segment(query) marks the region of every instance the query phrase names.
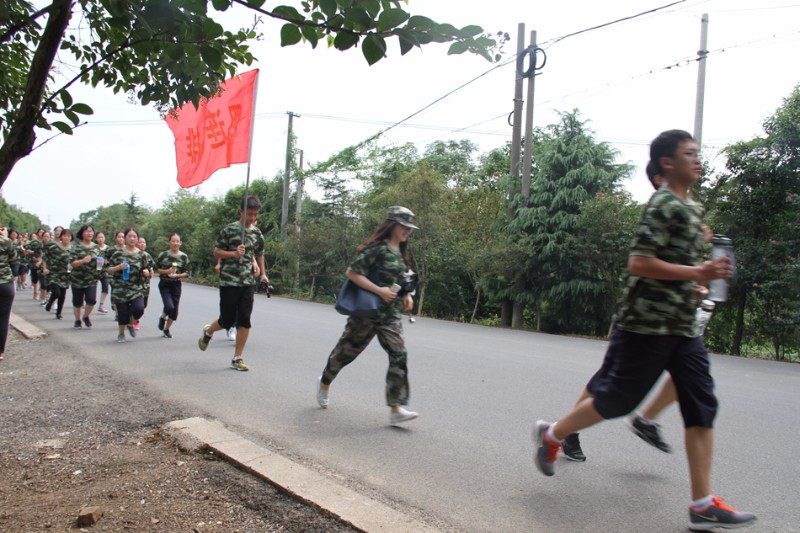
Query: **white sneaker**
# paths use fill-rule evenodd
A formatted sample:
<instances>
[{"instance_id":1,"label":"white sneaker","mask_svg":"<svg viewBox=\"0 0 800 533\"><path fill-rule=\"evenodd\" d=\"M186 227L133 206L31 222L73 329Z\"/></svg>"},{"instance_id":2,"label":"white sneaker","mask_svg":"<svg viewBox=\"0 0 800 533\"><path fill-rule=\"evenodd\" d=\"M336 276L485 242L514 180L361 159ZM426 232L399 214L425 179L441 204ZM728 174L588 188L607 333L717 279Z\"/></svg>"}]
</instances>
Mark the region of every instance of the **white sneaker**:
<instances>
[{"instance_id":1,"label":"white sneaker","mask_svg":"<svg viewBox=\"0 0 800 533\"><path fill-rule=\"evenodd\" d=\"M321 376L317 379L316 394L317 401L319 405L322 409L326 409L328 405L329 401L329 391L321 389Z\"/></svg>"},{"instance_id":2,"label":"white sneaker","mask_svg":"<svg viewBox=\"0 0 800 533\"><path fill-rule=\"evenodd\" d=\"M389 419L390 425L395 425L409 421L416 418L420 415L416 412L406 410L404 407L400 407L397 412L390 412Z\"/></svg>"},{"instance_id":3,"label":"white sneaker","mask_svg":"<svg viewBox=\"0 0 800 533\"><path fill-rule=\"evenodd\" d=\"M231 328L227 330L227 335L230 340L235 341L237 335L237 331L235 327Z\"/></svg>"}]
</instances>

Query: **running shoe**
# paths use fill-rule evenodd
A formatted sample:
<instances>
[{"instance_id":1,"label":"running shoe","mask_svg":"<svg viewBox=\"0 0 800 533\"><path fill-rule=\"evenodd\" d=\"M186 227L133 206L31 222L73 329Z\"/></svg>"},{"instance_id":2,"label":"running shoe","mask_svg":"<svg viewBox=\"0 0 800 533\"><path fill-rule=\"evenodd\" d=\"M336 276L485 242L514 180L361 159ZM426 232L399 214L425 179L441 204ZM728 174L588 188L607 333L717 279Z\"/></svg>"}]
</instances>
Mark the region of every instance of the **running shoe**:
<instances>
[{"instance_id":1,"label":"running shoe","mask_svg":"<svg viewBox=\"0 0 800 533\"><path fill-rule=\"evenodd\" d=\"M319 405L322 409L326 409L328 405L329 401L329 391L321 389L321 380L322 376L320 376L317 381L316 391L316 395L317 401Z\"/></svg>"},{"instance_id":2,"label":"running shoe","mask_svg":"<svg viewBox=\"0 0 800 533\"><path fill-rule=\"evenodd\" d=\"M119 334L117 337L116 342L119 343L125 343L126 341L124 334Z\"/></svg>"},{"instance_id":3,"label":"running shoe","mask_svg":"<svg viewBox=\"0 0 800 533\"><path fill-rule=\"evenodd\" d=\"M660 425L654 422L649 421L638 415L629 418L629 424L632 431L643 440L652 446L666 453L671 453L671 447L662 439L660 431Z\"/></svg>"},{"instance_id":4,"label":"running shoe","mask_svg":"<svg viewBox=\"0 0 800 533\"><path fill-rule=\"evenodd\" d=\"M136 330L134 326L135 325L128 324L127 327L129 333L132 338L135 338L136 336Z\"/></svg>"},{"instance_id":5,"label":"running shoe","mask_svg":"<svg viewBox=\"0 0 800 533\"><path fill-rule=\"evenodd\" d=\"M581 462L586 461L586 457L581 447L578 433L574 433L567 436L561 444L562 450L565 456L570 460Z\"/></svg>"},{"instance_id":6,"label":"running shoe","mask_svg":"<svg viewBox=\"0 0 800 533\"><path fill-rule=\"evenodd\" d=\"M540 472L547 476L554 476L554 465L558 452L561 447L560 443L556 443L552 442L547 438L546 433L550 426L548 422L540 420L535 423L532 437L536 450L534 456L534 461L537 468Z\"/></svg>"},{"instance_id":7,"label":"running shoe","mask_svg":"<svg viewBox=\"0 0 800 533\"><path fill-rule=\"evenodd\" d=\"M203 333L201 337L198 341L198 344L201 351L206 351L207 348L212 337L207 332L211 324L206 324L203 328Z\"/></svg>"},{"instance_id":8,"label":"running shoe","mask_svg":"<svg viewBox=\"0 0 800 533\"><path fill-rule=\"evenodd\" d=\"M74 324L73 328L76 329L81 329L82 327L81 321L80 320L76 320L75 322L74 320Z\"/></svg>"},{"instance_id":9,"label":"running shoe","mask_svg":"<svg viewBox=\"0 0 800 533\"><path fill-rule=\"evenodd\" d=\"M103 314L107 314L108 312L106 308L101 304L98 309L98 313Z\"/></svg>"},{"instance_id":10,"label":"running shoe","mask_svg":"<svg viewBox=\"0 0 800 533\"><path fill-rule=\"evenodd\" d=\"M712 503L705 508L699 509L689 506L689 513L690 522L689 529L693 531L705 531L718 528L731 529L746 527L754 524L757 519L753 513L745 512L739 512L726 505L722 498L712 497Z\"/></svg>"},{"instance_id":11,"label":"running shoe","mask_svg":"<svg viewBox=\"0 0 800 533\"><path fill-rule=\"evenodd\" d=\"M231 328L227 330L227 335L229 339L235 342L236 340L237 335L237 331L236 327L231 327Z\"/></svg>"},{"instance_id":12,"label":"running shoe","mask_svg":"<svg viewBox=\"0 0 800 533\"><path fill-rule=\"evenodd\" d=\"M172 336L169 330L170 329L163 329L163 336L167 338L172 338Z\"/></svg>"},{"instance_id":13,"label":"running shoe","mask_svg":"<svg viewBox=\"0 0 800 533\"><path fill-rule=\"evenodd\" d=\"M389 425L395 425L400 424L415 419L419 416L417 412L410 411L405 409L404 407L400 407L397 412L390 412L389 417Z\"/></svg>"},{"instance_id":14,"label":"running shoe","mask_svg":"<svg viewBox=\"0 0 800 533\"><path fill-rule=\"evenodd\" d=\"M83 317L83 323L85 324L87 328L91 328L92 327L92 323L89 316L87 315Z\"/></svg>"},{"instance_id":15,"label":"running shoe","mask_svg":"<svg viewBox=\"0 0 800 533\"><path fill-rule=\"evenodd\" d=\"M158 326L157 326L159 330L163 331L165 327L166 321L167 320L163 317L160 317L158 321Z\"/></svg>"},{"instance_id":16,"label":"running shoe","mask_svg":"<svg viewBox=\"0 0 800 533\"><path fill-rule=\"evenodd\" d=\"M241 357L236 357L231 360L230 366L234 369L240 371L248 371L249 367L246 365Z\"/></svg>"}]
</instances>

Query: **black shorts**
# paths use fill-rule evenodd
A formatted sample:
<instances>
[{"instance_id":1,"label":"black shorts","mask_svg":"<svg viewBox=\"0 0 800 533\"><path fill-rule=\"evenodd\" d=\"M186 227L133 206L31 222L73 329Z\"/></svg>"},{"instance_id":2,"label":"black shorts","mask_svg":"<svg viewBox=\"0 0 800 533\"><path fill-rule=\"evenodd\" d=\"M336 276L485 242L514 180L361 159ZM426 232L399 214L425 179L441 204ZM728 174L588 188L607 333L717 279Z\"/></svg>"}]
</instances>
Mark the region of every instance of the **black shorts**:
<instances>
[{"instance_id":1,"label":"black shorts","mask_svg":"<svg viewBox=\"0 0 800 533\"><path fill-rule=\"evenodd\" d=\"M227 330L235 324L239 327L250 328L251 324L250 319L254 301L254 297L256 285L246 286L219 287L220 299L220 314L218 322L222 328Z\"/></svg>"},{"instance_id":2,"label":"black shorts","mask_svg":"<svg viewBox=\"0 0 800 533\"><path fill-rule=\"evenodd\" d=\"M676 388L685 427L702 427L711 428L716 415L718 402L714 394L714 384L710 372L710 361L701 337L664 336L640 334L624 331L615 327L602 366L586 385L594 400L594 407L603 418L610 419L626 415L636 408L656 383L663 371L669 371Z\"/></svg>"}]
</instances>

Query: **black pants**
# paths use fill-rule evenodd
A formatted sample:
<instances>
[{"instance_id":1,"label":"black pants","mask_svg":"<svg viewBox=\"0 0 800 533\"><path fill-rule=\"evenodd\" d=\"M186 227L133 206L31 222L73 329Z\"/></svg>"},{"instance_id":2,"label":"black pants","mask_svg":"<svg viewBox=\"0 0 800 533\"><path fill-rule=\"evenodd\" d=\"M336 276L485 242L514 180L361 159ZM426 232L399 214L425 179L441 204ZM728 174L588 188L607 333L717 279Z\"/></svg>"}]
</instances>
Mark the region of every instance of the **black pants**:
<instances>
[{"instance_id":1,"label":"black pants","mask_svg":"<svg viewBox=\"0 0 800 533\"><path fill-rule=\"evenodd\" d=\"M55 283L51 283L49 287L50 294L47 306L49 310L52 306L55 301L57 304L56 311L57 317L61 317L63 309L66 295L67 291L67 288L61 287Z\"/></svg>"},{"instance_id":2,"label":"black pants","mask_svg":"<svg viewBox=\"0 0 800 533\"><path fill-rule=\"evenodd\" d=\"M4 353L9 329L10 314L15 296L15 289L14 280L0 285L0 354Z\"/></svg>"},{"instance_id":3,"label":"black pants","mask_svg":"<svg viewBox=\"0 0 800 533\"><path fill-rule=\"evenodd\" d=\"M127 302L117 302L116 305L119 325L127 325L131 323L131 319L138 320L144 314L144 300L142 296L139 296Z\"/></svg>"},{"instance_id":4,"label":"black pants","mask_svg":"<svg viewBox=\"0 0 800 533\"><path fill-rule=\"evenodd\" d=\"M73 307L77 308L82 307L84 304L88 307L93 307L96 303L96 293L97 287L96 284L93 286L81 288L73 286L72 289L72 301Z\"/></svg>"},{"instance_id":5,"label":"black pants","mask_svg":"<svg viewBox=\"0 0 800 533\"><path fill-rule=\"evenodd\" d=\"M159 282L159 290L163 303L163 314L173 321L177 320L179 304L182 290L182 285L181 281L165 281L163 280Z\"/></svg>"}]
</instances>

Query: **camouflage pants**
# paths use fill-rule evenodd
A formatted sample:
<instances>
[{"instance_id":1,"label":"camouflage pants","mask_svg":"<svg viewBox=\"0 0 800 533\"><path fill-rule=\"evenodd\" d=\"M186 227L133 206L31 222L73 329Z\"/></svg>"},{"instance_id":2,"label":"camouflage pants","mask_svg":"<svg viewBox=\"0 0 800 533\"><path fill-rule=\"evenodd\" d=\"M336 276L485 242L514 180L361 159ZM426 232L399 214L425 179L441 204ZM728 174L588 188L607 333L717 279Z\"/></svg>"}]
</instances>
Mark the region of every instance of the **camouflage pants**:
<instances>
[{"instance_id":1,"label":"camouflage pants","mask_svg":"<svg viewBox=\"0 0 800 533\"><path fill-rule=\"evenodd\" d=\"M388 406L407 405L409 398L409 389L407 365L407 353L403 336L402 323L400 317L393 317L387 320L350 317L347 322L344 332L330 354L325 368L322 375L322 383L329 385L343 368L357 358L376 335L382 348L386 351L389 357L389 366L386 376L386 401Z\"/></svg>"}]
</instances>

